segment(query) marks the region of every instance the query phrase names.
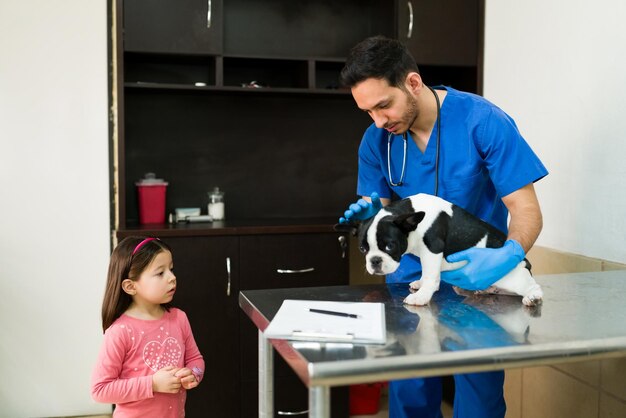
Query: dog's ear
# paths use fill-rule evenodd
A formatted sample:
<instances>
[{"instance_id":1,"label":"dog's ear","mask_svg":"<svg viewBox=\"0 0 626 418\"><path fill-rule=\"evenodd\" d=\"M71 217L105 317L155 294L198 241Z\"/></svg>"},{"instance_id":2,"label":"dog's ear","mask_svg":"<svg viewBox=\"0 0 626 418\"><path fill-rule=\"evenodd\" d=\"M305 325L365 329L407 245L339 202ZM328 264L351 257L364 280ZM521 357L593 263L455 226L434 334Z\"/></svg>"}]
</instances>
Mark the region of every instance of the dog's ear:
<instances>
[{"instance_id":1,"label":"dog's ear","mask_svg":"<svg viewBox=\"0 0 626 418\"><path fill-rule=\"evenodd\" d=\"M352 236L356 236L357 234L358 229L359 225L355 222L351 221L351 222L340 223L334 224L333 228L336 232L343 233L348 233L352 235Z\"/></svg>"},{"instance_id":2,"label":"dog's ear","mask_svg":"<svg viewBox=\"0 0 626 418\"><path fill-rule=\"evenodd\" d=\"M417 226L423 219L425 215L425 212L422 211L418 212L414 212L405 214L397 215L394 219L394 223L402 230L407 233L414 231L417 227Z\"/></svg>"}]
</instances>

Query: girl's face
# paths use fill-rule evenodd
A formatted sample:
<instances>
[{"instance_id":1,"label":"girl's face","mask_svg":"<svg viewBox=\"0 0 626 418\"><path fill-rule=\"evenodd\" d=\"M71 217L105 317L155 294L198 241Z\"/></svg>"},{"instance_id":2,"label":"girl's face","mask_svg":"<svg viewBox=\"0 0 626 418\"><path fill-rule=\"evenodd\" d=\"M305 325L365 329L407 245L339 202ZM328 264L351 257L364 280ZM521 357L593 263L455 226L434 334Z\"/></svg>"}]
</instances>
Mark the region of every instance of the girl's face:
<instances>
[{"instance_id":1,"label":"girl's face","mask_svg":"<svg viewBox=\"0 0 626 418\"><path fill-rule=\"evenodd\" d=\"M170 302L172 301L176 288L176 277L173 272L173 263L171 253L165 250L158 253L152 261L133 284L135 292L133 299L134 303L141 305L158 305Z\"/></svg>"}]
</instances>

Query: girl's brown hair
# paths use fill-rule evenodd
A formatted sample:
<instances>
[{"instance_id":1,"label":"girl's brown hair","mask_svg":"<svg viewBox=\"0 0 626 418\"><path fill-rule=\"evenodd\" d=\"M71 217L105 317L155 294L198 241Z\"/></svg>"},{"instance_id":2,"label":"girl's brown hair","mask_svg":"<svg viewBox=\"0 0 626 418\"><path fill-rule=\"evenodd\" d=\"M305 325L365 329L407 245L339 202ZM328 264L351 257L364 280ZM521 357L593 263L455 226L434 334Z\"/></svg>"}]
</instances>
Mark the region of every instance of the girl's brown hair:
<instances>
[{"instance_id":1,"label":"girl's brown hair","mask_svg":"<svg viewBox=\"0 0 626 418\"><path fill-rule=\"evenodd\" d=\"M137 280L141 274L158 254L163 251L171 251L170 247L158 238L144 243L138 249L137 246L147 238L134 236L125 238L116 246L111 256L108 272L107 282L101 311L103 331L106 331L116 319L120 317L128 308L132 301L132 297L122 290L122 282L126 279ZM164 303L163 307L167 310L169 310L170 305Z\"/></svg>"}]
</instances>

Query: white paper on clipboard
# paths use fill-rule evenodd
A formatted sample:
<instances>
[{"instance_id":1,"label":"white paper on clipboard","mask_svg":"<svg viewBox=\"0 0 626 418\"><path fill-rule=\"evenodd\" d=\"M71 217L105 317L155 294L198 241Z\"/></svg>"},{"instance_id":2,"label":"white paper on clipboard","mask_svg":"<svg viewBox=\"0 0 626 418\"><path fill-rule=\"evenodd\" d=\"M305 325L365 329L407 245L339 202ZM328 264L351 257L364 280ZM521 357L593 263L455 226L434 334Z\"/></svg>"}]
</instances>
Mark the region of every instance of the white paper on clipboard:
<instances>
[{"instance_id":1,"label":"white paper on clipboard","mask_svg":"<svg viewBox=\"0 0 626 418\"><path fill-rule=\"evenodd\" d=\"M296 300L286 299L282 304L274 318L264 331L264 335L268 338L295 340L337 342L384 344L386 340L385 313L383 303L363 302L347 302ZM332 315L311 312L310 309L314 309L346 313L357 315L357 318Z\"/></svg>"}]
</instances>

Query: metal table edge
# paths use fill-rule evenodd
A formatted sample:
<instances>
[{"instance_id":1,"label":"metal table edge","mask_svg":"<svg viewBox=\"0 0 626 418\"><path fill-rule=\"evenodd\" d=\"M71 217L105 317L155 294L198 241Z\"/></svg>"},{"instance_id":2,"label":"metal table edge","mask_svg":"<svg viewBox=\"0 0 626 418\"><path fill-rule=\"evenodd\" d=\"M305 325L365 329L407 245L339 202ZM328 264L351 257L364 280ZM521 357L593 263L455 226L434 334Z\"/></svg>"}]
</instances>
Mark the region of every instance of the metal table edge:
<instances>
[{"instance_id":1,"label":"metal table edge","mask_svg":"<svg viewBox=\"0 0 626 418\"><path fill-rule=\"evenodd\" d=\"M337 362L309 363L309 385L337 386L418 377L425 377L464 373L490 371L529 366L538 366L589 360L621 357L626 355L626 336L605 339L589 340L571 344L566 350L558 343L550 343L528 346L480 349L458 352L448 352L376 359L369 362L367 367L360 367L364 363L359 360ZM410 370L406 369L409 364Z\"/></svg>"}]
</instances>

